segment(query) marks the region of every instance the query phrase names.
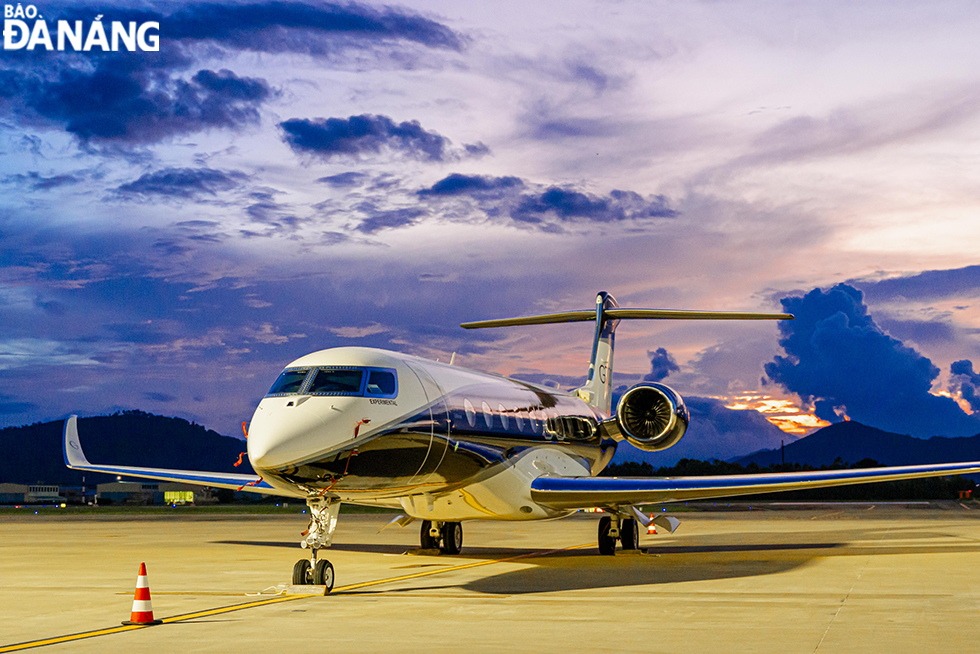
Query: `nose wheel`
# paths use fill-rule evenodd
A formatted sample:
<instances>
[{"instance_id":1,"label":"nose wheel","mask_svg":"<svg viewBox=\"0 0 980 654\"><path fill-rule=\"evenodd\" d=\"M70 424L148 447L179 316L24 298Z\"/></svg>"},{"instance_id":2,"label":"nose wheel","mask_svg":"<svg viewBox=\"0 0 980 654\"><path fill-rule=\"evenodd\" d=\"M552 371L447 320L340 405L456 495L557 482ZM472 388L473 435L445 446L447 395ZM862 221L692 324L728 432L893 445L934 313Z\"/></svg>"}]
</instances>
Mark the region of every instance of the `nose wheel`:
<instances>
[{"instance_id":1,"label":"nose wheel","mask_svg":"<svg viewBox=\"0 0 980 654\"><path fill-rule=\"evenodd\" d=\"M307 559L301 559L294 565L292 575L292 585L321 585L325 587L325 595L333 589L334 583L334 570L332 565L327 559L321 559L317 560L313 563Z\"/></svg>"},{"instance_id":2,"label":"nose wheel","mask_svg":"<svg viewBox=\"0 0 980 654\"><path fill-rule=\"evenodd\" d=\"M325 587L324 595L332 591L334 584L334 570L332 565L327 559L318 559L318 549L331 546L332 536L336 528L340 505L341 503L317 497L307 499L311 518L309 528L303 533L304 539L300 542L301 547L311 549L311 558L299 560L292 569L292 585L321 585Z\"/></svg>"}]
</instances>

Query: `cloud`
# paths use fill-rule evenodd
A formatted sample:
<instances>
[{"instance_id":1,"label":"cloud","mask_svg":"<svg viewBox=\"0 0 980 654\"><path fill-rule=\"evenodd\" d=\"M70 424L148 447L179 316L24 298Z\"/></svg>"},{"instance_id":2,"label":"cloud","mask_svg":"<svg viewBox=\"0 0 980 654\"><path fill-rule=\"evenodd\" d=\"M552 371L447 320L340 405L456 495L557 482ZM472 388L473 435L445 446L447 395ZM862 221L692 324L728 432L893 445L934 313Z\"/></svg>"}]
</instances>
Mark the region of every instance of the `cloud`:
<instances>
[{"instance_id":1,"label":"cloud","mask_svg":"<svg viewBox=\"0 0 980 654\"><path fill-rule=\"evenodd\" d=\"M528 120L531 125L530 136L539 140L563 140L568 138L591 137L604 137L613 136L621 131L621 127L608 119L600 118L559 117L551 118L534 117Z\"/></svg>"},{"instance_id":2,"label":"cloud","mask_svg":"<svg viewBox=\"0 0 980 654\"><path fill-rule=\"evenodd\" d=\"M614 190L604 197L567 187L533 185L519 178L511 176L500 177L454 173L415 193L419 198L431 202L459 201L472 199L489 220L552 233L563 233L563 225L636 221L654 218L674 217L678 213L669 207L667 199L660 195L646 198L632 191ZM443 217L464 216L463 221L474 222L471 209L464 206L459 211L442 211Z\"/></svg>"},{"instance_id":3,"label":"cloud","mask_svg":"<svg viewBox=\"0 0 980 654\"><path fill-rule=\"evenodd\" d=\"M490 147L481 142L478 142L474 144L464 144L463 148L467 155L476 158L484 156L490 153Z\"/></svg>"},{"instance_id":4,"label":"cloud","mask_svg":"<svg viewBox=\"0 0 980 654\"><path fill-rule=\"evenodd\" d=\"M290 119L279 124L284 134L284 139L295 152L310 155L327 160L333 157L377 154L384 150L396 151L420 160L443 161L449 154L450 140L436 133L425 130L417 121L395 122L387 116L365 114L345 118Z\"/></svg>"},{"instance_id":5,"label":"cloud","mask_svg":"<svg viewBox=\"0 0 980 654\"><path fill-rule=\"evenodd\" d=\"M63 174L46 177L35 171L31 171L25 174L15 174L7 176L3 182L26 186L32 190L36 191L41 190L49 190L68 185L77 184L85 180L82 176L71 174Z\"/></svg>"},{"instance_id":6,"label":"cloud","mask_svg":"<svg viewBox=\"0 0 980 654\"><path fill-rule=\"evenodd\" d=\"M359 186L363 184L368 178L368 174L352 171L329 176L322 177L315 180L319 183L323 183L335 188L349 188Z\"/></svg>"},{"instance_id":7,"label":"cloud","mask_svg":"<svg viewBox=\"0 0 980 654\"><path fill-rule=\"evenodd\" d=\"M960 360L951 364L950 371L952 377L950 381L950 390L959 390L963 399L967 401L974 412L980 412L980 397L977 393L977 389L980 388L980 374L975 373L973 369L973 363L969 360ZM958 384L959 388L955 388Z\"/></svg>"},{"instance_id":8,"label":"cloud","mask_svg":"<svg viewBox=\"0 0 980 654\"><path fill-rule=\"evenodd\" d=\"M882 319L879 322L880 327L899 340L909 340L921 345L948 343L956 340L956 333L954 328L950 323L939 320L916 320Z\"/></svg>"},{"instance_id":9,"label":"cloud","mask_svg":"<svg viewBox=\"0 0 980 654\"><path fill-rule=\"evenodd\" d=\"M869 302L879 302L894 300L931 301L956 297L975 297L980 294L980 265L974 265L961 268L942 270L930 270L907 276L878 280L854 280L848 283L863 290Z\"/></svg>"},{"instance_id":10,"label":"cloud","mask_svg":"<svg viewBox=\"0 0 980 654\"><path fill-rule=\"evenodd\" d=\"M208 168L168 168L145 174L134 181L120 186L115 191L122 196L140 196L144 197L155 196L173 197L187 199L202 195L215 195L219 192L237 188L246 177L243 173L236 171L227 172Z\"/></svg>"},{"instance_id":11,"label":"cloud","mask_svg":"<svg viewBox=\"0 0 980 654\"><path fill-rule=\"evenodd\" d=\"M62 68L57 74L5 71L8 81L17 92L8 102L7 110L29 125L56 126L84 142L119 143L125 144L154 143L171 137L213 128L236 129L259 122L258 107L274 94L265 80L238 76L228 70L214 71L202 69L189 79L162 76L158 71L134 69L114 65L116 59L104 59L92 69Z\"/></svg>"},{"instance_id":12,"label":"cloud","mask_svg":"<svg viewBox=\"0 0 980 654\"><path fill-rule=\"evenodd\" d=\"M356 230L366 234L371 234L383 230L410 226L419 222L422 217L426 215L425 210L418 208L406 208L390 210L377 210L371 205L366 203L357 208L369 215L356 226Z\"/></svg>"},{"instance_id":13,"label":"cloud","mask_svg":"<svg viewBox=\"0 0 980 654\"><path fill-rule=\"evenodd\" d=\"M18 401L10 395L0 394L0 415L15 415L29 412L38 408L35 404L28 402Z\"/></svg>"},{"instance_id":14,"label":"cloud","mask_svg":"<svg viewBox=\"0 0 980 654\"><path fill-rule=\"evenodd\" d=\"M155 392L143 392L143 398L152 401L164 403L171 403L177 400L175 396L163 393Z\"/></svg>"},{"instance_id":15,"label":"cloud","mask_svg":"<svg viewBox=\"0 0 980 654\"><path fill-rule=\"evenodd\" d=\"M212 128L236 130L258 122L258 108L276 93L263 79L240 77L229 70L200 70L187 80L185 72L200 55L212 59L237 51L305 54L335 58L351 48L377 57L397 43L414 43L430 48L460 51L464 39L442 24L398 8L379 9L359 4L264 2L231 4L191 3L168 15L154 10L79 5L47 16L49 24L55 19L88 23L96 13L140 23L154 21L162 25L160 51L133 56L129 53L93 52L82 55L25 50L11 53L0 69L0 111L24 126L60 128L84 142L130 146L151 143ZM390 58L401 66L414 66L412 57L403 54Z\"/></svg>"},{"instance_id":16,"label":"cloud","mask_svg":"<svg viewBox=\"0 0 980 654\"><path fill-rule=\"evenodd\" d=\"M600 197L566 188L551 187L541 193L523 195L518 204L509 214L515 221L534 224L541 223L546 215L553 215L563 222L612 222L657 217L675 217L677 213L668 207L665 196L657 196L652 200L647 200L635 192L616 190L611 191L608 197Z\"/></svg>"},{"instance_id":17,"label":"cloud","mask_svg":"<svg viewBox=\"0 0 980 654\"><path fill-rule=\"evenodd\" d=\"M411 41L428 47L459 51L464 40L449 28L432 20L390 7L380 9L356 3L328 3L260 2L243 4L199 3L188 5L166 18L166 37L180 41L207 41L236 49L275 53L280 52L294 52L315 55L327 55L337 48L352 43L381 43L397 41Z\"/></svg>"},{"instance_id":18,"label":"cloud","mask_svg":"<svg viewBox=\"0 0 980 654\"><path fill-rule=\"evenodd\" d=\"M454 196L465 195L484 197L501 194L500 192L523 188L525 183L519 178L510 176L498 177L475 175L466 175L454 173L431 185L431 187L417 191L420 197Z\"/></svg>"},{"instance_id":19,"label":"cloud","mask_svg":"<svg viewBox=\"0 0 980 654\"><path fill-rule=\"evenodd\" d=\"M780 343L788 356L778 356L765 366L766 375L789 391L797 393L805 403L814 403L816 416L835 423L840 420L839 411L860 422L889 431L923 437L936 435L963 436L980 432L980 420L965 414L951 398L932 395L929 390L940 371L930 360L882 331L868 313L860 291L846 284L839 284L826 292L816 288L802 297L788 297L780 300L784 310L796 315L796 320L779 322Z\"/></svg>"},{"instance_id":20,"label":"cloud","mask_svg":"<svg viewBox=\"0 0 980 654\"><path fill-rule=\"evenodd\" d=\"M651 360L651 372L643 377L644 381L651 381L658 382L668 377L671 372L679 371L680 369L675 360L668 352L665 348L660 348L652 352L648 351L647 354Z\"/></svg>"}]
</instances>

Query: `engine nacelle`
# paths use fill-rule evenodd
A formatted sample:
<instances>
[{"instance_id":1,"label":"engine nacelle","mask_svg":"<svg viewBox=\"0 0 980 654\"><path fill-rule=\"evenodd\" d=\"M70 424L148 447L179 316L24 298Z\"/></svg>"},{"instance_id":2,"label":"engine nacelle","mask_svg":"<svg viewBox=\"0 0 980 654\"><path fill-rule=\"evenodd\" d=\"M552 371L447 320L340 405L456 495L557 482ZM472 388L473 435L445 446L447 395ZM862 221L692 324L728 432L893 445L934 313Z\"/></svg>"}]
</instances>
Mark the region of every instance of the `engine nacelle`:
<instances>
[{"instance_id":1,"label":"engine nacelle","mask_svg":"<svg viewBox=\"0 0 980 654\"><path fill-rule=\"evenodd\" d=\"M622 396L617 406L616 421L623 436L631 445L646 451L657 451L666 449L677 443L685 433L689 422L689 413L680 395L668 386L653 382L645 382L632 387Z\"/></svg>"}]
</instances>

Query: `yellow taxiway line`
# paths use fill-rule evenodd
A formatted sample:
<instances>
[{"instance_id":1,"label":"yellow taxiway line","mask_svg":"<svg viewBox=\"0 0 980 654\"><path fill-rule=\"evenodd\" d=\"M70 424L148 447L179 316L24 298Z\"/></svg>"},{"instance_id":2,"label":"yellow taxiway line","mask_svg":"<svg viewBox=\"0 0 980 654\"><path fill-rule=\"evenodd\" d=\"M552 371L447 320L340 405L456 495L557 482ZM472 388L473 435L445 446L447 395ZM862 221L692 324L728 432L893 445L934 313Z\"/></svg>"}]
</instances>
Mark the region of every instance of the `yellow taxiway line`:
<instances>
[{"instance_id":1,"label":"yellow taxiway line","mask_svg":"<svg viewBox=\"0 0 980 654\"><path fill-rule=\"evenodd\" d=\"M342 594L369 587L398 582L528 558L553 554L559 552L594 547L594 543L538 552L527 553L499 559L490 559L447 567L427 570L403 575L345 585L333 589L331 595ZM162 623L167 624L180 622L283 602L301 600L322 596L318 594L297 594L295 595L278 595L270 598L163 618ZM0 647L0 654L51 645L146 628L154 625L124 625L9 645ZM161 594L177 594L175 593L157 593Z\"/></svg>"}]
</instances>

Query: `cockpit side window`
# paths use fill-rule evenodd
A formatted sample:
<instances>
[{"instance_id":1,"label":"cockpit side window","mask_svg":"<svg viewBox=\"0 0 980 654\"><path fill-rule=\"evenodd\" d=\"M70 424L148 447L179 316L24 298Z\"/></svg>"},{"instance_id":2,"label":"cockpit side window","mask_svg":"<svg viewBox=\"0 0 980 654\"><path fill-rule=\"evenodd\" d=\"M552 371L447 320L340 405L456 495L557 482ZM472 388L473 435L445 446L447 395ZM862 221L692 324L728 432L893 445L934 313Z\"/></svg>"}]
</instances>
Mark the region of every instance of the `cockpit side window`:
<instances>
[{"instance_id":1,"label":"cockpit side window","mask_svg":"<svg viewBox=\"0 0 980 654\"><path fill-rule=\"evenodd\" d=\"M288 369L283 371L271 388L268 395L279 395L294 394L299 392L309 372L307 367L302 369Z\"/></svg>"},{"instance_id":2,"label":"cockpit side window","mask_svg":"<svg viewBox=\"0 0 980 654\"><path fill-rule=\"evenodd\" d=\"M361 394L361 388L364 375L364 369L324 369L320 368L316 373L307 391L310 394L351 395L357 395Z\"/></svg>"},{"instance_id":3,"label":"cockpit side window","mask_svg":"<svg viewBox=\"0 0 980 654\"><path fill-rule=\"evenodd\" d=\"M385 396L394 396L397 391L395 373L385 370L371 370L366 389L366 395Z\"/></svg>"}]
</instances>

